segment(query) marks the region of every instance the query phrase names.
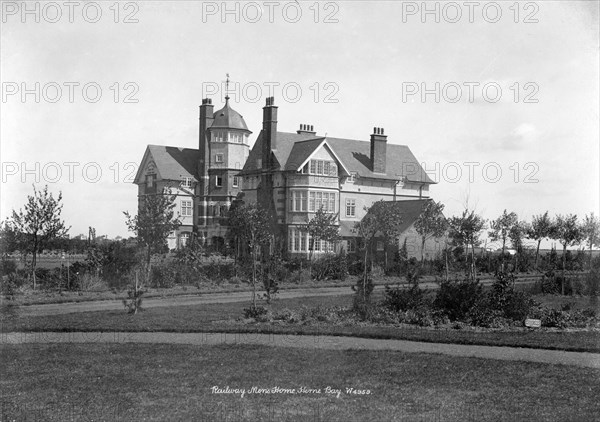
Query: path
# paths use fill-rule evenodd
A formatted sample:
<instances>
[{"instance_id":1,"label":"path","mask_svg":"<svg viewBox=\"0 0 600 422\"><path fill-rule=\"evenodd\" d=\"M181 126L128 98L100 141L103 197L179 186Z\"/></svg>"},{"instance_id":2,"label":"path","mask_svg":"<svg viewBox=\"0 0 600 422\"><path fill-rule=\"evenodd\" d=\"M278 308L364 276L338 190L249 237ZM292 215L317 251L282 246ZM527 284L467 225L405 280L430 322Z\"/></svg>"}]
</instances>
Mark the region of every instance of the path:
<instances>
[{"instance_id":1,"label":"path","mask_svg":"<svg viewBox=\"0 0 600 422\"><path fill-rule=\"evenodd\" d=\"M24 305L16 308L20 316L46 316L82 312L119 310L123 309L122 299L114 300L90 301L78 302L54 303L34 305ZM149 308L171 306L186 306L217 303L245 302L250 300L251 293L247 291L239 292L195 294L183 296L144 298L143 304L144 308ZM322 296L340 296L353 294L350 286L333 287L288 289L280 290L277 297L281 299ZM422 282L419 287L426 289L435 289L439 287L435 282ZM384 290L384 285L375 285L375 292ZM492 280L484 280L482 284L491 284ZM522 281L518 284L526 284L532 281Z\"/></svg>"},{"instance_id":2,"label":"path","mask_svg":"<svg viewBox=\"0 0 600 422\"><path fill-rule=\"evenodd\" d=\"M514 361L522 361L576 366L600 369L600 354L523 348L431 343L400 340L367 339L363 338L328 336L292 335L244 333L169 333L164 332L142 333L114 332L110 333L94 332L75 332L67 333L53 332L29 333L2 333L0 344L63 343L131 343L203 345L236 344L244 344L311 349L344 350L356 349L363 350L387 350L414 353L432 353L463 357L470 357Z\"/></svg>"}]
</instances>

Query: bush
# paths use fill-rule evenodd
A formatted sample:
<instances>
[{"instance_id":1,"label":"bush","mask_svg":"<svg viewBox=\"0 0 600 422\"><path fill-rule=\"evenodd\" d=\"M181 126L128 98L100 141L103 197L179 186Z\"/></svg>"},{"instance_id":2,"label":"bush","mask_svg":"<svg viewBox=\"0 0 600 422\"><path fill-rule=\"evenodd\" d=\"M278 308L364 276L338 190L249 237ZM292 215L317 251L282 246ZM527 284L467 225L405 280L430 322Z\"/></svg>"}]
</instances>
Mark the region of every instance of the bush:
<instances>
[{"instance_id":1,"label":"bush","mask_svg":"<svg viewBox=\"0 0 600 422\"><path fill-rule=\"evenodd\" d=\"M474 281L467 280L459 281L446 281L442 282L436 294L434 302L435 307L446 314L451 321L461 320L465 320L469 314L469 312L485 298L482 287L478 280Z\"/></svg>"},{"instance_id":2,"label":"bush","mask_svg":"<svg viewBox=\"0 0 600 422\"><path fill-rule=\"evenodd\" d=\"M169 288L173 287L176 283L177 279L177 272L173 264L163 264L159 265L155 265L151 267L151 281L150 285L154 288Z\"/></svg>"},{"instance_id":3,"label":"bush","mask_svg":"<svg viewBox=\"0 0 600 422\"><path fill-rule=\"evenodd\" d=\"M252 306L249 308L245 308L243 309L244 317L247 319L251 318L255 319L259 319L262 317L267 315L268 311L268 309L262 306L258 306L254 307Z\"/></svg>"},{"instance_id":4,"label":"bush","mask_svg":"<svg viewBox=\"0 0 600 422\"><path fill-rule=\"evenodd\" d=\"M9 275L15 273L17 269L17 263L13 260L5 256L3 256L0 265L0 277L1 277L5 275Z\"/></svg>"},{"instance_id":5,"label":"bush","mask_svg":"<svg viewBox=\"0 0 600 422\"><path fill-rule=\"evenodd\" d=\"M103 291L108 290L108 286L106 282L100 277L93 274L85 273L79 277L79 288L83 291Z\"/></svg>"},{"instance_id":6,"label":"bush","mask_svg":"<svg viewBox=\"0 0 600 422\"><path fill-rule=\"evenodd\" d=\"M301 270L299 269L295 271L291 272L291 273L288 279L291 283L299 284L303 284L307 282L311 281L311 277L310 272L307 268Z\"/></svg>"},{"instance_id":7,"label":"bush","mask_svg":"<svg viewBox=\"0 0 600 422\"><path fill-rule=\"evenodd\" d=\"M345 280L348 275L348 265L345 252L338 255L332 254L327 254L315 260L312 265L313 275L314 279L319 281L328 279Z\"/></svg>"},{"instance_id":8,"label":"bush","mask_svg":"<svg viewBox=\"0 0 600 422\"><path fill-rule=\"evenodd\" d=\"M383 305L394 312L398 312L421 308L430 304L424 290L420 289L418 285L414 284L410 289L404 289L400 287L390 288L389 286L385 286L384 298Z\"/></svg>"},{"instance_id":9,"label":"bush","mask_svg":"<svg viewBox=\"0 0 600 422\"><path fill-rule=\"evenodd\" d=\"M600 268L594 268L586 274L585 281L585 294L589 296L598 296L600 292Z\"/></svg>"},{"instance_id":10,"label":"bush","mask_svg":"<svg viewBox=\"0 0 600 422\"><path fill-rule=\"evenodd\" d=\"M28 278L17 272L13 272L5 276L0 277L1 283L1 287L0 292L6 297L12 298L16 294L17 290L27 283Z\"/></svg>"}]
</instances>

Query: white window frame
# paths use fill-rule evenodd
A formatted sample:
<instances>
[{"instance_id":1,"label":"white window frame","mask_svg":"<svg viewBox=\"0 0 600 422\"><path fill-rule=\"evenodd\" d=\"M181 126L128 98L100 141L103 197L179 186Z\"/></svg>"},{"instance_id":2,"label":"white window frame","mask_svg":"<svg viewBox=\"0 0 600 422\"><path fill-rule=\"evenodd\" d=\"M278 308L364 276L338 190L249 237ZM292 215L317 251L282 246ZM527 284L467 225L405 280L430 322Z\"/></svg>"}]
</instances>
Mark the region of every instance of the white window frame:
<instances>
[{"instance_id":1,"label":"white window frame","mask_svg":"<svg viewBox=\"0 0 600 422\"><path fill-rule=\"evenodd\" d=\"M239 177L237 176L233 176L232 185L232 187L239 187Z\"/></svg>"},{"instance_id":2,"label":"white window frame","mask_svg":"<svg viewBox=\"0 0 600 422\"><path fill-rule=\"evenodd\" d=\"M345 205L345 211L346 217L356 217L356 199L352 198L346 198ZM348 211L353 210L350 212Z\"/></svg>"},{"instance_id":3,"label":"white window frame","mask_svg":"<svg viewBox=\"0 0 600 422\"><path fill-rule=\"evenodd\" d=\"M222 153L216 153L215 156L215 163L223 163L224 161L224 154Z\"/></svg>"},{"instance_id":4,"label":"white window frame","mask_svg":"<svg viewBox=\"0 0 600 422\"><path fill-rule=\"evenodd\" d=\"M182 200L181 203L181 210L182 214L181 215L185 217L189 216L193 216L193 201L189 200Z\"/></svg>"},{"instance_id":5,"label":"white window frame","mask_svg":"<svg viewBox=\"0 0 600 422\"><path fill-rule=\"evenodd\" d=\"M222 184L223 180L222 176L215 175L215 187L222 187Z\"/></svg>"},{"instance_id":6,"label":"white window frame","mask_svg":"<svg viewBox=\"0 0 600 422\"><path fill-rule=\"evenodd\" d=\"M184 177L181 183L182 188L183 187L190 188L192 187L192 178L190 177Z\"/></svg>"}]
</instances>

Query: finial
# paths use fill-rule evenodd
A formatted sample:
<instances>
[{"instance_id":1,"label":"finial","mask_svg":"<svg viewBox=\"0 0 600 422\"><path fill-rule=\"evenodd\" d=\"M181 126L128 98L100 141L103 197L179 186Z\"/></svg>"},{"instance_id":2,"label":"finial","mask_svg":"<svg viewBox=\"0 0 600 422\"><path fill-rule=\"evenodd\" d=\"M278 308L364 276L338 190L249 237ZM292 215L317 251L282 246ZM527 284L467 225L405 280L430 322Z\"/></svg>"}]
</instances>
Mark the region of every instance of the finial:
<instances>
[{"instance_id":1,"label":"finial","mask_svg":"<svg viewBox=\"0 0 600 422\"><path fill-rule=\"evenodd\" d=\"M230 83L229 77L229 73L226 73L226 77L228 78L226 80L225 99L227 103L229 99L228 93L229 81Z\"/></svg>"}]
</instances>

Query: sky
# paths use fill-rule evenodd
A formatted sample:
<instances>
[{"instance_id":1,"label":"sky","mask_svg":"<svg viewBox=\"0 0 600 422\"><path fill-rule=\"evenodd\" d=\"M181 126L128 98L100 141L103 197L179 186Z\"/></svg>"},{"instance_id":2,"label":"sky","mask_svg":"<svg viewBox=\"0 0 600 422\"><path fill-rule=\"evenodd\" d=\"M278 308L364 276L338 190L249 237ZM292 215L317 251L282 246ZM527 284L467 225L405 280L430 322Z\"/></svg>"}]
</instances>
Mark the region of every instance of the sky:
<instances>
[{"instance_id":1,"label":"sky","mask_svg":"<svg viewBox=\"0 0 600 422\"><path fill-rule=\"evenodd\" d=\"M292 132L302 123L313 125L318 135L367 140L375 126L384 128L390 143L407 145L437 184L431 186L431 197L446 204L445 215L459 215L467 204L487 219L497 218L505 208L525 220L542 213L600 214L599 85L599 14L597 1L499 2L429 2L373 1L307 2L193 2L189 1L89 2L2 2L0 50L2 97L0 105L1 220L23 205L35 185L63 195L63 217L75 236L95 226L98 235L129 236L122 211L136 212L137 187L131 182L148 143L198 148L198 107L205 96L212 97L217 110L223 102L225 74L230 74L230 103L245 119L254 140L260 129L265 97L274 96L279 109L278 130Z\"/></svg>"}]
</instances>

